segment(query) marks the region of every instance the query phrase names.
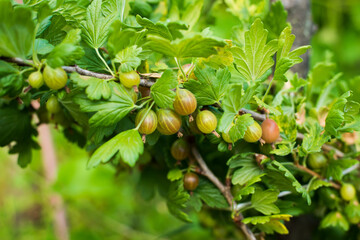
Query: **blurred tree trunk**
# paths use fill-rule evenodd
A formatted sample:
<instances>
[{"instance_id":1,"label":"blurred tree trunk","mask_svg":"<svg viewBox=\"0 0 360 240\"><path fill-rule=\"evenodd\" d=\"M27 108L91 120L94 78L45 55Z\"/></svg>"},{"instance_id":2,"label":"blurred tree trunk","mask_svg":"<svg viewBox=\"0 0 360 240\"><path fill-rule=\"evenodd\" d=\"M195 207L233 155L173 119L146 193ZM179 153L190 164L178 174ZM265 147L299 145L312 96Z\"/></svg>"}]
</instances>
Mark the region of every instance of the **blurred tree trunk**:
<instances>
[{"instance_id":1,"label":"blurred tree trunk","mask_svg":"<svg viewBox=\"0 0 360 240\"><path fill-rule=\"evenodd\" d=\"M285 8L288 12L288 20L292 26L292 32L296 37L293 47L294 48L305 45L310 45L313 28L311 13L311 5L310 0L281 0ZM302 55L303 62L292 67L292 71L298 72L301 77L305 78L309 70L309 52L305 53L307 54ZM270 0L274 2L278 0Z\"/></svg>"}]
</instances>

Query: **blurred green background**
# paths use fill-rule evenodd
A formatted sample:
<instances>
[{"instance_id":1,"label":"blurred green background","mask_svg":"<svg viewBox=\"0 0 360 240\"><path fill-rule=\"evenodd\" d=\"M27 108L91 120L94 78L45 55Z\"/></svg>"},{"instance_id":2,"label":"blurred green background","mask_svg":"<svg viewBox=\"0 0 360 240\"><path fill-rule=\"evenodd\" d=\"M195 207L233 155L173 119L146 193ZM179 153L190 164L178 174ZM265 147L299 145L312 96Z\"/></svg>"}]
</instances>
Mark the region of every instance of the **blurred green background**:
<instances>
[{"instance_id":1,"label":"blurred green background","mask_svg":"<svg viewBox=\"0 0 360 240\"><path fill-rule=\"evenodd\" d=\"M183 223L169 214L164 199L158 196L150 201L143 200L137 186L139 175L137 170L116 174L115 170L109 165L104 165L92 170L86 170L87 153L75 145L65 140L61 133L51 127L56 149L58 161L58 177L56 183L52 186L47 185L44 177L40 151L36 151L31 165L25 169L20 169L16 163L16 157L7 155L7 148L0 149L1 168L0 181L0 239L34 240L54 240L53 209L49 200L51 195L55 193L62 196L66 211L70 237L77 240L118 239L144 240L149 239L213 239L211 230L202 227L193 215L194 223L190 224ZM360 101L360 89L359 84L360 78L356 78L360 73L360 2L356 0L312 0L313 20L317 27L317 31L312 38L311 66L320 61L335 61L334 71L343 72L343 84L355 91L355 98ZM229 33L229 29L223 26L227 21L237 19L226 11L210 11L213 17L218 19L211 28L217 35L223 36Z\"/></svg>"}]
</instances>

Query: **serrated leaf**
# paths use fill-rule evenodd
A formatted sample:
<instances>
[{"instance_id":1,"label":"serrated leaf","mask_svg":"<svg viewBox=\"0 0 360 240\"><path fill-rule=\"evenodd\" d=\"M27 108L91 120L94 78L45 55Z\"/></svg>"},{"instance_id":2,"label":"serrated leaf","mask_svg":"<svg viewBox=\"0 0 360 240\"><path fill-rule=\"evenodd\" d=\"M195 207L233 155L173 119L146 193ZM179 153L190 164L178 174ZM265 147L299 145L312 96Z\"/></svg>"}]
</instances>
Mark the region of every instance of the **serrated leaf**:
<instances>
[{"instance_id":1,"label":"serrated leaf","mask_svg":"<svg viewBox=\"0 0 360 240\"><path fill-rule=\"evenodd\" d=\"M144 149L144 145L142 141L141 137L139 133L136 129L132 129L120 133L99 147L94 153L91 157L87 165L89 169L90 168L95 167L101 163L101 162L106 163L119 151L122 160L130 166L134 167L136 162L141 154L143 153Z\"/></svg>"},{"instance_id":2,"label":"serrated leaf","mask_svg":"<svg viewBox=\"0 0 360 240\"><path fill-rule=\"evenodd\" d=\"M207 65L215 69L224 68L228 67L233 63L234 59L229 47L227 44L227 46L219 48L216 48L217 54L212 55L209 57L205 59L203 59L203 62Z\"/></svg>"},{"instance_id":3,"label":"serrated leaf","mask_svg":"<svg viewBox=\"0 0 360 240\"><path fill-rule=\"evenodd\" d=\"M138 57L141 52L142 52L142 48L135 45L134 46L128 47L118 52L115 57L114 62L116 62L121 63L120 68L121 72L129 72L137 68L141 63L141 59Z\"/></svg>"},{"instance_id":4,"label":"serrated leaf","mask_svg":"<svg viewBox=\"0 0 360 240\"><path fill-rule=\"evenodd\" d=\"M20 71L10 64L4 61L0 61L0 96L6 96L13 97L17 96L21 93L24 82L23 77L20 73Z\"/></svg>"},{"instance_id":5,"label":"serrated leaf","mask_svg":"<svg viewBox=\"0 0 360 240\"><path fill-rule=\"evenodd\" d=\"M315 177L313 177L310 181L308 185L307 190L309 192L316 190L321 187L328 187L332 186L331 183L325 181L317 178Z\"/></svg>"},{"instance_id":6,"label":"serrated leaf","mask_svg":"<svg viewBox=\"0 0 360 240\"><path fill-rule=\"evenodd\" d=\"M279 213L280 211L279 209L274 203L278 198L279 191L270 189L263 191L261 189L257 189L251 198L251 203L252 203L251 207L264 214L267 215L274 213Z\"/></svg>"},{"instance_id":7,"label":"serrated leaf","mask_svg":"<svg viewBox=\"0 0 360 240\"><path fill-rule=\"evenodd\" d=\"M251 87L247 88L244 92L243 86L239 84L234 84L236 85L230 85L228 89L229 89L222 102L222 107L224 111L224 113L221 118L219 124L218 128L220 132L227 132L231 126L234 122L235 118L239 113L240 110L248 103L255 93L256 89L257 89L258 85L256 84Z\"/></svg>"},{"instance_id":8,"label":"serrated leaf","mask_svg":"<svg viewBox=\"0 0 360 240\"><path fill-rule=\"evenodd\" d=\"M352 166L358 163L358 161L354 159L344 159L338 160L330 159L326 169L326 177L328 178L332 178L339 181L342 179L343 175L343 170Z\"/></svg>"},{"instance_id":9,"label":"serrated leaf","mask_svg":"<svg viewBox=\"0 0 360 240\"><path fill-rule=\"evenodd\" d=\"M322 129L320 125L316 122L311 126L310 131L310 132L304 135L304 138L302 144L299 149L299 154L300 156L304 156L310 153L313 153L320 152L323 145L330 140L330 136L326 134L322 134Z\"/></svg>"},{"instance_id":10,"label":"serrated leaf","mask_svg":"<svg viewBox=\"0 0 360 240\"><path fill-rule=\"evenodd\" d=\"M202 57L206 58L213 54L217 54L216 53L215 47L221 47L225 46L225 42L215 38L205 37L199 34L194 34L184 38L171 41L162 37L154 35L148 35L149 42L147 44L148 48L154 51L162 54L166 56L181 58L196 57Z\"/></svg>"},{"instance_id":11,"label":"serrated leaf","mask_svg":"<svg viewBox=\"0 0 360 240\"><path fill-rule=\"evenodd\" d=\"M151 91L151 95L153 98L156 104L161 108L172 108L173 102L176 94L175 93L172 89L176 88L177 84L177 80L176 76L174 72L170 70L166 70L162 75L150 89Z\"/></svg>"},{"instance_id":12,"label":"serrated leaf","mask_svg":"<svg viewBox=\"0 0 360 240\"><path fill-rule=\"evenodd\" d=\"M73 29L68 32L68 33L62 43L58 45L51 51L47 57L47 64L48 64L53 68L54 68L66 65L72 65L76 62L74 61L81 59L84 54L84 50L80 46L76 45L81 41L80 34L80 29Z\"/></svg>"},{"instance_id":13,"label":"serrated leaf","mask_svg":"<svg viewBox=\"0 0 360 240\"><path fill-rule=\"evenodd\" d=\"M111 90L109 82L103 79L99 79L94 77L90 77L80 76L80 75L76 73L72 73L70 79L76 84L81 87L86 89L85 91L87 95L90 100L100 100L101 98L105 99L105 100L110 98L111 94Z\"/></svg>"},{"instance_id":14,"label":"serrated leaf","mask_svg":"<svg viewBox=\"0 0 360 240\"><path fill-rule=\"evenodd\" d=\"M277 53L277 62L274 74L274 80L278 80L286 82L288 80L285 75L286 72L294 65L303 62L299 55L305 54L308 49L310 49L310 46L304 46L297 48L292 51L291 50L293 43L295 39L295 35L291 34L291 29L290 27L286 27L282 32L279 39L279 47Z\"/></svg>"},{"instance_id":15,"label":"serrated leaf","mask_svg":"<svg viewBox=\"0 0 360 240\"><path fill-rule=\"evenodd\" d=\"M54 48L54 46L48 42L49 41L45 39L41 39L39 38L35 40L35 51L37 54L41 54L44 55L50 53Z\"/></svg>"},{"instance_id":16,"label":"serrated leaf","mask_svg":"<svg viewBox=\"0 0 360 240\"><path fill-rule=\"evenodd\" d=\"M297 192L301 194L303 198L307 200L308 205L312 204L311 203L311 199L308 193L304 187L300 184L290 171L286 168L280 163L274 160L271 163L272 166L279 171L282 172L282 175L292 182L292 186L294 187Z\"/></svg>"},{"instance_id":17,"label":"serrated leaf","mask_svg":"<svg viewBox=\"0 0 360 240\"><path fill-rule=\"evenodd\" d=\"M289 25L287 22L287 17L288 15L286 10L285 10L283 5L281 1L276 1L271 4L271 6L270 10L264 19L264 24L265 28L269 31L269 39L278 39L283 29Z\"/></svg>"},{"instance_id":18,"label":"serrated leaf","mask_svg":"<svg viewBox=\"0 0 360 240\"><path fill-rule=\"evenodd\" d=\"M186 204L190 198L190 196L185 190L184 192L183 182L182 180L178 180L171 183L170 186L167 197L167 205L170 213L182 220L187 222L191 222L191 221L187 214L183 211L186 206Z\"/></svg>"},{"instance_id":19,"label":"serrated leaf","mask_svg":"<svg viewBox=\"0 0 360 240\"><path fill-rule=\"evenodd\" d=\"M105 42L108 36L110 26L116 17L116 12L108 15L104 16L101 10L102 8L102 0L95 0L87 7L87 12L86 21L82 21L81 24L83 31L82 30L83 36L83 40L90 46L96 49L102 47Z\"/></svg>"},{"instance_id":20,"label":"serrated leaf","mask_svg":"<svg viewBox=\"0 0 360 240\"><path fill-rule=\"evenodd\" d=\"M281 112L277 109L276 108L269 105L265 103L255 95L253 97L255 100L257 104L260 108L264 108L270 112L271 113L275 115L281 115Z\"/></svg>"},{"instance_id":21,"label":"serrated leaf","mask_svg":"<svg viewBox=\"0 0 360 240\"><path fill-rule=\"evenodd\" d=\"M90 118L89 122L93 127L102 126L109 126L114 124L118 122L130 112L135 106L133 101L123 86L119 84L114 82L110 82L109 85L111 89L111 97L106 101L93 101L89 100L86 96L78 96L73 100L79 104L82 111L87 112L97 112Z\"/></svg>"},{"instance_id":22,"label":"serrated leaf","mask_svg":"<svg viewBox=\"0 0 360 240\"><path fill-rule=\"evenodd\" d=\"M174 168L176 169L172 169L168 172L167 177L170 181L173 181L181 179L183 175L181 170L178 168Z\"/></svg>"},{"instance_id":23,"label":"serrated leaf","mask_svg":"<svg viewBox=\"0 0 360 240\"><path fill-rule=\"evenodd\" d=\"M194 190L194 194L198 196L202 200L210 207L215 208L227 208L228 206L228 202L227 204L226 200L219 190L218 188L217 188L211 183L206 180L202 179L200 179L198 187Z\"/></svg>"},{"instance_id":24,"label":"serrated leaf","mask_svg":"<svg viewBox=\"0 0 360 240\"><path fill-rule=\"evenodd\" d=\"M26 60L26 57L30 52L33 43L35 31L35 26L34 22L32 18L32 14L30 9L26 7L20 6L13 8L10 0L2 0L0 3L0 56L7 57L19 57Z\"/></svg>"},{"instance_id":25,"label":"serrated leaf","mask_svg":"<svg viewBox=\"0 0 360 240\"><path fill-rule=\"evenodd\" d=\"M38 37L48 40L50 44L55 45L59 44L65 37L67 33L62 29L66 26L66 22L64 18L60 15L54 15L56 16L52 16L50 22L49 20L50 26L43 26L47 28L45 29L44 29Z\"/></svg>"},{"instance_id":26,"label":"serrated leaf","mask_svg":"<svg viewBox=\"0 0 360 240\"><path fill-rule=\"evenodd\" d=\"M290 154L291 153L292 153L294 145L296 144L294 143L290 145L291 146L285 144L281 144L275 145L278 147L270 152L272 154L274 154L280 156L285 156Z\"/></svg>"},{"instance_id":27,"label":"serrated leaf","mask_svg":"<svg viewBox=\"0 0 360 240\"><path fill-rule=\"evenodd\" d=\"M191 79L187 82L184 83L184 87L192 92L195 96L197 100L197 105L211 105L215 103L220 103L220 101L223 97L225 93L229 83L231 75L228 69L218 70L217 72L210 68L203 69L195 69L195 75L197 78L197 80Z\"/></svg>"},{"instance_id":28,"label":"serrated leaf","mask_svg":"<svg viewBox=\"0 0 360 240\"><path fill-rule=\"evenodd\" d=\"M344 122L350 122L354 120L354 116L356 116L359 112L359 104L355 102L348 102L348 99L351 95L351 91L348 91L338 98L335 103L334 103L330 109L325 121L325 132L333 136L337 136L337 130L342 126Z\"/></svg>"},{"instance_id":29,"label":"serrated leaf","mask_svg":"<svg viewBox=\"0 0 360 240\"><path fill-rule=\"evenodd\" d=\"M331 212L325 216L322 220L320 224L320 228L335 227L339 227L346 231L349 229L349 224L343 215L339 212Z\"/></svg>"},{"instance_id":30,"label":"serrated leaf","mask_svg":"<svg viewBox=\"0 0 360 240\"><path fill-rule=\"evenodd\" d=\"M233 168L236 169L233 174L232 178L232 182L234 185L238 184L242 185L246 184L250 182L254 183L260 181L262 176L264 176L264 172L259 167L256 162L254 158L254 154L252 153L241 153L243 154L239 154L235 155L229 159L227 163L229 166L229 168Z\"/></svg>"},{"instance_id":31,"label":"serrated leaf","mask_svg":"<svg viewBox=\"0 0 360 240\"><path fill-rule=\"evenodd\" d=\"M238 47L233 47L232 52L237 69L244 79L249 82L251 81L253 82L261 80L266 80L261 78L274 64L272 57L278 49L278 40L273 40L266 44L267 39L268 31L264 29L263 24L260 19L256 19L252 25L249 31L245 32L245 45L243 49Z\"/></svg>"},{"instance_id":32,"label":"serrated leaf","mask_svg":"<svg viewBox=\"0 0 360 240\"><path fill-rule=\"evenodd\" d=\"M165 38L171 40L173 40L173 38L169 30L165 24L160 22L154 23L150 20L146 18L143 18L139 15L137 15L136 18L137 23L143 27L148 30L149 34L154 34Z\"/></svg>"},{"instance_id":33,"label":"serrated leaf","mask_svg":"<svg viewBox=\"0 0 360 240\"><path fill-rule=\"evenodd\" d=\"M262 216L248 217L243 219L242 221L244 224L248 224L250 223L254 225L267 223L271 221L272 220L279 220L290 221L290 219L292 216L293 215L285 214L278 214L276 215L266 216Z\"/></svg>"},{"instance_id":34,"label":"serrated leaf","mask_svg":"<svg viewBox=\"0 0 360 240\"><path fill-rule=\"evenodd\" d=\"M237 117L234 124L230 129L228 133L232 141L235 142L238 140L243 138L248 127L254 123L254 119L251 116L251 114L245 114Z\"/></svg>"}]
</instances>

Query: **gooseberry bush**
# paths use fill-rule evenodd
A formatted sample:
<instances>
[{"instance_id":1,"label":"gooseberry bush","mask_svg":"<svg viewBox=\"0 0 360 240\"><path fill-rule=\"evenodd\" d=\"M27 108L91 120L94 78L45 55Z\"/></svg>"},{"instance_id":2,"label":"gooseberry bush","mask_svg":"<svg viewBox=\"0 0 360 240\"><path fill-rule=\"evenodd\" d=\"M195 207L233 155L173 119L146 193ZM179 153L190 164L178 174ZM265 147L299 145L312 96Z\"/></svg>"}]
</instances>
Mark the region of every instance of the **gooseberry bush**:
<instances>
[{"instance_id":1,"label":"gooseberry bush","mask_svg":"<svg viewBox=\"0 0 360 240\"><path fill-rule=\"evenodd\" d=\"M276 2L269 6L267 1L227 1L208 4L201 1L124 0L58 1L25 0L22 5L9 0L0 0L0 146L9 148L9 154L18 154L18 165L25 168L32 160L32 149L37 149L37 126L50 123L68 139L89 151L88 168L94 168L101 164L110 164L118 171L128 171L135 168L142 172L138 188L141 196L148 200L158 193L166 199L169 212L183 221L190 222L195 218L214 232L216 239L249 239L262 238L266 235L289 233L284 223L293 217L309 214L321 218L320 229L331 227L353 234L349 229L360 222L360 208L357 198L356 170L358 153L353 143L349 143L343 135L359 130L359 104L351 100L351 93L339 74L334 74L334 66L329 59L316 64L305 79L289 69L302 61L301 57L311 46L292 47L295 38L281 2ZM234 22L222 23L235 25L227 33L217 34L222 26L207 27L206 13L212 8L230 14Z\"/></svg>"}]
</instances>

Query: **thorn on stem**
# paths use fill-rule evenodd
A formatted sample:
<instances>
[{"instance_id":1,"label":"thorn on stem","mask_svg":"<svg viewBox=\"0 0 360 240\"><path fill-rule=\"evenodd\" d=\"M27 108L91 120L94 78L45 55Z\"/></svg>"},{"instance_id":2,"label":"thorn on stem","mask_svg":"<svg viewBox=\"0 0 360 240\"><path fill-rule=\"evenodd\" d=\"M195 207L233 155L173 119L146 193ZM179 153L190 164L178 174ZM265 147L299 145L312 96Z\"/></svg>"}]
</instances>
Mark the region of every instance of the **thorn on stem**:
<instances>
[{"instance_id":1,"label":"thorn on stem","mask_svg":"<svg viewBox=\"0 0 360 240\"><path fill-rule=\"evenodd\" d=\"M189 122L193 122L194 120L194 118L190 113L189 118Z\"/></svg>"},{"instance_id":2,"label":"thorn on stem","mask_svg":"<svg viewBox=\"0 0 360 240\"><path fill-rule=\"evenodd\" d=\"M24 93L25 93L29 92L32 88L32 86L30 85L24 89Z\"/></svg>"},{"instance_id":3,"label":"thorn on stem","mask_svg":"<svg viewBox=\"0 0 360 240\"><path fill-rule=\"evenodd\" d=\"M179 131L177 134L178 139L179 138L183 137L183 133Z\"/></svg>"},{"instance_id":4,"label":"thorn on stem","mask_svg":"<svg viewBox=\"0 0 360 240\"><path fill-rule=\"evenodd\" d=\"M136 94L137 93L139 92L139 91L137 86L135 85L134 84L133 88Z\"/></svg>"}]
</instances>

